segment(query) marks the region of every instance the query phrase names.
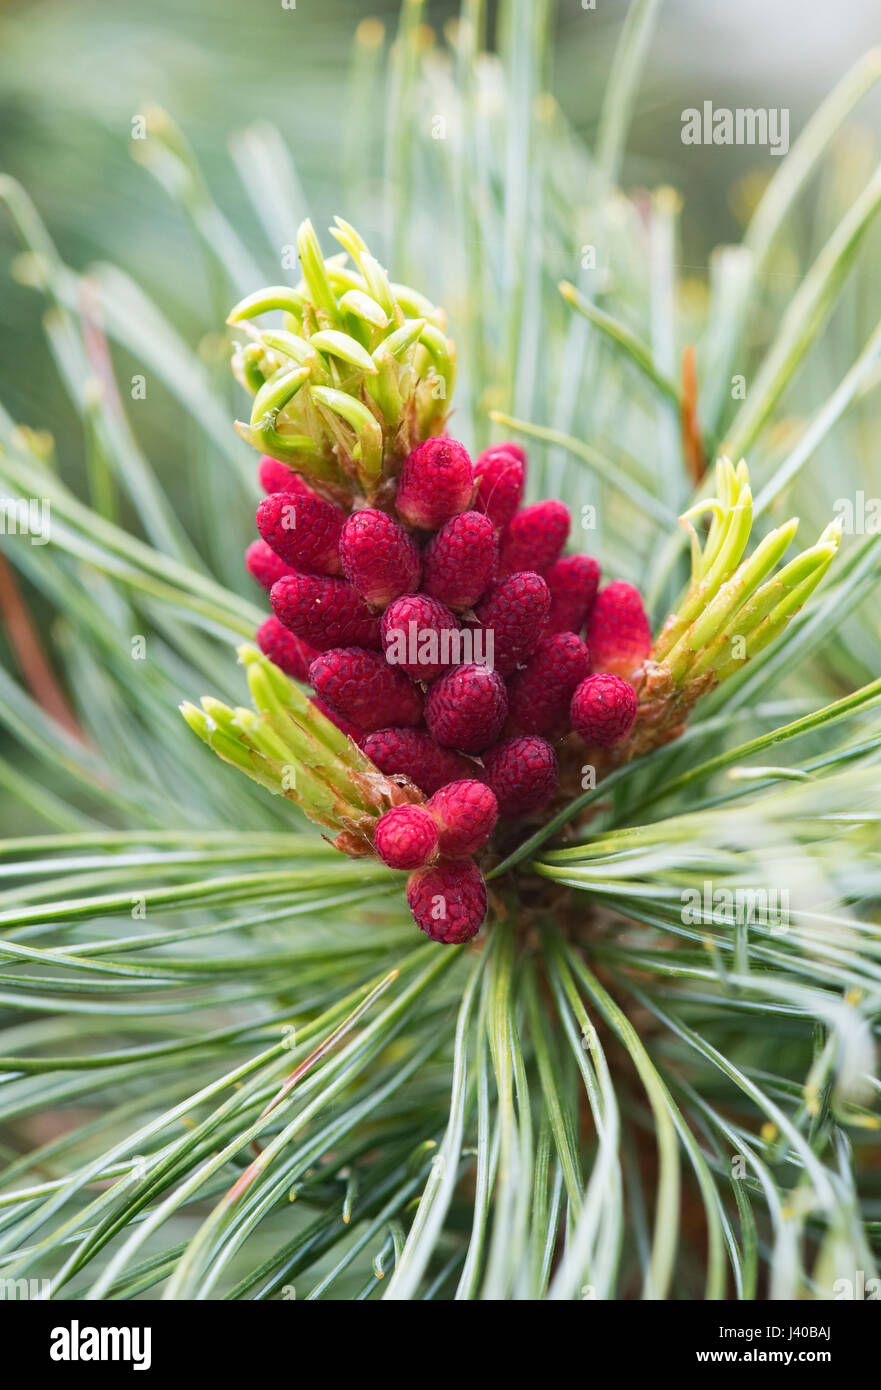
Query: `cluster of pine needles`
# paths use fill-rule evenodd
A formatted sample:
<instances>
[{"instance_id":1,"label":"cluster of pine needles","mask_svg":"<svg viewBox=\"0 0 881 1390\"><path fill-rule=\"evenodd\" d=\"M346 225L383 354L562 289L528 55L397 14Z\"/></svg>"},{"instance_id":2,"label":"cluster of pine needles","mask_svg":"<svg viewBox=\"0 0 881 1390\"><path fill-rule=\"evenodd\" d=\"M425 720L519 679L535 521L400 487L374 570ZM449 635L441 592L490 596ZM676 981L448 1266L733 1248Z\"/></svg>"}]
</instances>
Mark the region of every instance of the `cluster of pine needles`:
<instances>
[{"instance_id":1,"label":"cluster of pine needles","mask_svg":"<svg viewBox=\"0 0 881 1390\"><path fill-rule=\"evenodd\" d=\"M64 265L26 190L5 179L0 196L19 240L14 271L41 299L58 381L82 419L83 483L69 484L71 442L0 412L0 490L49 505L51 543L8 533L1 544L10 662L0 673L1 786L19 808L22 833L0 847L0 1278L39 1279L58 1298L825 1298L873 1276L881 1238L881 1101L877 1051L881 1003L879 528L846 527L836 564L785 633L698 705L682 737L626 764L521 843L494 884L496 919L475 949L439 949L416 938L396 875L375 863L345 861L288 802L235 775L191 737L177 706L203 689L242 705L246 679L230 654L264 617L240 562L256 503L252 453L233 431L232 341L217 345L228 303L279 276L279 254L307 212L281 135L263 124L235 138L253 172L237 208L217 208L181 130L153 109L137 157L188 218L217 296L200 345L185 340L143 289L115 267ZM881 176L847 153L846 122L881 75L877 54L854 67L803 128L750 211L740 245L720 248L703 278L682 267L679 197L666 186L625 197L618 189L625 143L658 5L633 0L609 77L595 149L585 149L546 90L549 38L544 5L502 4L497 51L488 52L481 4L466 0L460 21L428 44L419 0L408 0L391 49L372 24L357 34L350 85L358 111L386 109L381 154L370 122L354 121L332 207L364 227L393 273L447 307L461 367L452 432L476 450L504 432L530 444L533 495L564 498L607 575L647 591L658 627L688 577L688 536L676 519L706 495L705 475L717 454L750 464L756 539L795 511L816 536L839 500L874 496L881 326L863 323L875 304ZM175 420L163 468L139 444L140 424L158 407ZM435 113L445 112L445 139L431 137ZM516 885L528 885L528 931Z\"/></svg>"}]
</instances>

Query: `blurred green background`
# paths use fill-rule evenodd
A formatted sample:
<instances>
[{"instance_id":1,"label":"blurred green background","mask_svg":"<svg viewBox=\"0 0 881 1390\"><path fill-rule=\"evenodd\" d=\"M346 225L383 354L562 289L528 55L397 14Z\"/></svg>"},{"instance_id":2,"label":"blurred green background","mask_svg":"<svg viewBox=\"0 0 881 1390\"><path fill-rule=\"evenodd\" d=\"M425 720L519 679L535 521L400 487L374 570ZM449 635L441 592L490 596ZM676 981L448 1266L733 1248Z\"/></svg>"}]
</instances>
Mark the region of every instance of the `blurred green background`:
<instances>
[{"instance_id":1,"label":"blurred green background","mask_svg":"<svg viewBox=\"0 0 881 1390\"><path fill-rule=\"evenodd\" d=\"M110 557L124 571L131 533L174 557L177 540L197 582L210 573L255 605L241 550L254 533L254 455L233 433L245 398L230 374L224 316L239 295L299 274L281 255L309 214L328 253L334 213L354 221L397 280L409 281L446 306L461 358L452 428L469 446L484 442L492 406L539 426L557 425L577 448L529 441L532 494L563 496L575 515L597 503L599 524L579 537L608 575L643 585L660 620L684 576L686 556L669 543L696 480L683 465L677 391L661 399L624 352L575 316L557 290L559 279L578 281L675 382L696 344L699 416L710 454L740 417L741 400L730 393L733 372L755 384L782 337L786 348L780 390L742 444L758 489L786 465L872 337L874 358L844 416L788 477L761 515L760 533L796 511L806 546L828 522L836 498L881 494L881 218L823 262L823 249L862 196L879 156L877 90L862 99L825 141L737 301L749 247L712 259L719 244L739 242L762 189L783 164L764 148L683 146L681 113L707 99L717 107L789 108L793 142L834 85L881 38L881 13L869 0L664 0L636 88L633 117L598 178L587 152L596 146L604 92L628 15L627 0L507 0L511 42L497 41L495 6L486 8L497 64L479 57L472 72L451 29L459 3L428 3L410 78L386 101L399 0L71 0L0 6L0 168L19 182L76 273L101 262L101 277L78 279L53 264L46 294L0 201L0 406L19 424L49 431L56 442L52 463L93 510L68 527L66 543L6 553L54 671L81 720L87 745L70 748L27 695L19 663L0 629L0 835L79 827L81 812L114 824L195 830L191 863L201 875L199 833L289 828L288 805L229 775L177 716L177 702L205 691L242 699L241 671L233 665L230 632L192 622L183 606L89 563L89 526L108 519L126 528ZM847 535L824 596L791 626L788 643L751 666L727 706L708 697L697 742L672 751L684 773L724 744L816 708L877 676L881 591L876 536ZM829 826L851 785L798 782L796 800L744 801L736 834L713 800L703 803L704 824L676 824L624 904L634 922L661 922L691 877L734 844L764 851L794 833L788 873L824 910L851 893L876 916L876 861L869 834ZM830 1018L851 1074L863 1066L851 1032L876 1007L869 934L848 942L797 938L775 1009L710 1018L713 1042L794 1108L816 1044L811 1080L839 1070ZM111 1029L188 1028L182 1008L169 991L170 1021L157 1019L156 992L113 1015L101 978L79 1013L55 1002L44 1032L53 1053ZM109 861L82 878L34 864L25 901L135 881ZM854 797L861 814L871 797L878 728L817 737L812 752L846 768L855 753L834 739L865 737ZM211 927L203 946L217 982L194 1007L224 1012L252 989L229 965ZM347 943L358 932L370 951L385 951L372 904L327 958L332 986L362 969ZM682 1080L720 1098L719 1131L728 1139L741 1099L687 1053ZM446 1070L420 1067L418 1121L439 1132L446 1121ZM241 958L261 980L242 1000L293 997L284 956L268 969L260 953ZM135 1059L126 1077L148 1106L157 1086L190 1084L175 1049L167 1078ZM19 1086L23 1114L42 1122L63 1084L28 1075ZM626 786L615 816L655 815L654 767ZM189 140L201 174L174 155L178 136L150 115L151 142L132 140L133 123L160 106ZM820 265L820 286L831 287L787 344L793 301ZM829 1226L832 1252L856 1214L839 1147L828 1146L823 1162L842 1169L840 1226ZM784 1287L802 1291L793 1235L798 1220L783 1225ZM135 913L109 921L107 939L94 949L132 949ZM665 1070L681 1058L681 1032L660 1043ZM113 372L90 293L100 283ZM106 930L102 908L82 917L87 939ZM452 128L448 143L431 139L431 122L445 112ZM577 458L584 441L609 463L605 472ZM827 1121L799 1112L819 1150ZM261 943L279 952L289 930L271 925ZM702 993L683 1000L691 1024L707 1008ZM134 666L133 638L149 637L150 660ZM185 926L198 922L202 901L182 898ZM601 249L595 276L581 263L586 242ZM144 373L146 401L129 399L130 375ZM842 984L853 985L855 1008L840 1009ZM879 1226L875 1184L865 1211ZM699 1271L679 1286L693 1297Z\"/></svg>"},{"instance_id":2,"label":"blurred green background","mask_svg":"<svg viewBox=\"0 0 881 1390\"><path fill-rule=\"evenodd\" d=\"M369 211L348 205L342 193L348 133L354 120L379 161L385 113L376 101L354 115L347 73L359 23L376 15L389 44L398 21L398 4L338 0L258 1L244 6L235 0L154 0L148 5L132 0L37 0L0 9L0 167L26 186L68 262L79 270L95 259L110 259L131 273L192 342L213 322L211 292L184 219L131 157L131 121L150 102L167 109L190 139L216 200L247 243L257 239L228 143L232 135L256 121L272 120L294 154L303 196L319 228L338 210L375 234ZM739 237L743 176L767 176L778 162L762 150L685 148L680 141L681 110L711 97L717 106L789 107L792 139L826 92L860 54L881 39L881 10L863 0L839 0L834 9L796 0L740 0L665 0L639 94L623 184L673 183L683 194L683 261L700 278L711 246ZM627 8L626 0L595 0L595 10L576 0L559 0L552 10L554 41L547 72L556 98L573 128L590 144L594 137L604 83ZM0 218L0 372L4 403L15 418L73 435L72 417L59 393L44 389L49 360L40 332L35 295L12 280L9 262L16 247L6 220ZM460 8L453 0L427 5L430 24L438 35ZM872 98L859 110L860 123L878 118L880 99Z\"/></svg>"}]
</instances>

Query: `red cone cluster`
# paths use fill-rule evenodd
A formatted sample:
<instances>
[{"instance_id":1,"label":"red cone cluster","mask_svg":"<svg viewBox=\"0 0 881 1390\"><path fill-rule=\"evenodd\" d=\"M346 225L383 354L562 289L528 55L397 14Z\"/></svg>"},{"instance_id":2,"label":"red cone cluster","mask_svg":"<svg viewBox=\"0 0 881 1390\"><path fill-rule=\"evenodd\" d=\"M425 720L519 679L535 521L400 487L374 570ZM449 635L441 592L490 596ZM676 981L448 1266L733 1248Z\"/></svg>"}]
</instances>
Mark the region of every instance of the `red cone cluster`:
<instances>
[{"instance_id":1,"label":"red cone cluster","mask_svg":"<svg viewBox=\"0 0 881 1390\"><path fill-rule=\"evenodd\" d=\"M631 681L650 650L649 628L640 595L628 584L614 582L598 592L600 568L588 555L563 555L570 529L569 509L554 499L521 507L527 458L518 445L498 444L473 461L461 444L446 435L428 438L413 450L400 469L393 501L350 511L320 496L273 458L261 458L258 476L267 494L257 511L258 539L247 550L247 569L269 593L273 612L256 634L261 650L287 674L314 687L317 705L358 743L382 774L408 777L426 796L426 804L395 806L375 824L374 851L390 867L411 871L406 897L418 926L436 941L461 944L477 933L486 911L486 887L473 857L485 848L498 821L537 814L553 799L559 779L555 743L574 732L592 744L607 748L627 737L636 716L637 697Z\"/></svg>"}]
</instances>

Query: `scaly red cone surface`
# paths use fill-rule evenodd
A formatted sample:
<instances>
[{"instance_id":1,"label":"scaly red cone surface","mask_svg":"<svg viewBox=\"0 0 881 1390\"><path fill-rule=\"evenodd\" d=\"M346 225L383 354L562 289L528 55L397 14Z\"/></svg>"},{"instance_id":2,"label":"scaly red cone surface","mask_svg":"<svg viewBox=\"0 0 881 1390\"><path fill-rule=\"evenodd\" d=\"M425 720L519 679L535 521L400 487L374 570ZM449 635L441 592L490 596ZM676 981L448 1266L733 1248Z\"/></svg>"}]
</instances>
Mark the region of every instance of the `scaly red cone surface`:
<instances>
[{"instance_id":1,"label":"scaly red cone surface","mask_svg":"<svg viewBox=\"0 0 881 1390\"><path fill-rule=\"evenodd\" d=\"M486 597L475 609L475 614L481 626L492 633L492 647L487 646L487 656L502 675L508 675L536 649L546 622L550 607L550 594L544 579L535 572L525 571L508 576L492 588Z\"/></svg>"},{"instance_id":2,"label":"scaly red cone surface","mask_svg":"<svg viewBox=\"0 0 881 1390\"><path fill-rule=\"evenodd\" d=\"M288 491L301 495L311 494L312 491L300 476L292 471L287 465L267 455L262 455L258 465L258 481L263 491L267 494Z\"/></svg>"},{"instance_id":3,"label":"scaly red cone surface","mask_svg":"<svg viewBox=\"0 0 881 1390\"><path fill-rule=\"evenodd\" d=\"M568 537L571 523L569 509L561 502L551 499L531 505L518 512L510 522L502 543L500 559L500 574L510 574L525 570L535 571L542 574L560 558Z\"/></svg>"},{"instance_id":4,"label":"scaly red cone surface","mask_svg":"<svg viewBox=\"0 0 881 1390\"><path fill-rule=\"evenodd\" d=\"M635 690L626 681L612 673L601 673L588 676L574 692L571 703L571 720L573 729L583 738L602 747L612 747L626 737L633 725L637 711L637 696Z\"/></svg>"},{"instance_id":5,"label":"scaly red cone surface","mask_svg":"<svg viewBox=\"0 0 881 1390\"><path fill-rule=\"evenodd\" d=\"M400 473L395 500L397 512L409 524L422 530L436 530L452 517L466 510L470 503L474 486L471 460L462 445L446 435L424 441L407 458Z\"/></svg>"},{"instance_id":6,"label":"scaly red cone surface","mask_svg":"<svg viewBox=\"0 0 881 1390\"><path fill-rule=\"evenodd\" d=\"M600 566L594 558L582 555L566 555L557 560L546 572L545 577L551 596L551 606L547 625L551 631L581 633L596 597L600 576Z\"/></svg>"},{"instance_id":7,"label":"scaly red cone surface","mask_svg":"<svg viewBox=\"0 0 881 1390\"><path fill-rule=\"evenodd\" d=\"M429 797L448 783L474 776L478 766L467 758L440 746L426 731L407 728L385 728L369 736L364 743L364 751L374 764L385 774L400 774L407 777Z\"/></svg>"},{"instance_id":8,"label":"scaly red cone surface","mask_svg":"<svg viewBox=\"0 0 881 1390\"><path fill-rule=\"evenodd\" d=\"M449 858L474 854L485 845L495 827L498 817L498 806L495 795L487 785L475 779L452 781L436 791L427 804L427 809L431 814L439 830L441 853Z\"/></svg>"},{"instance_id":9,"label":"scaly red cone surface","mask_svg":"<svg viewBox=\"0 0 881 1390\"><path fill-rule=\"evenodd\" d=\"M344 575L371 607L384 608L399 595L418 590L422 567L419 551L411 536L390 516L373 508L365 508L351 514L343 526L339 542L339 553Z\"/></svg>"},{"instance_id":10,"label":"scaly red cone surface","mask_svg":"<svg viewBox=\"0 0 881 1390\"><path fill-rule=\"evenodd\" d=\"M270 600L276 616L291 631L318 651L341 646L357 646L378 650L380 646L380 618L370 610L356 590L344 580L299 573L295 573L278 581L270 592Z\"/></svg>"},{"instance_id":11,"label":"scaly red cone surface","mask_svg":"<svg viewBox=\"0 0 881 1390\"><path fill-rule=\"evenodd\" d=\"M548 804L557 786L558 768L556 756L553 749L547 741L535 735L525 735L506 739L487 752L483 759L485 780L495 795L501 817L515 817L533 813Z\"/></svg>"},{"instance_id":12,"label":"scaly red cone surface","mask_svg":"<svg viewBox=\"0 0 881 1390\"><path fill-rule=\"evenodd\" d=\"M246 569L265 591L269 592L277 580L294 572L263 539L251 542L245 553Z\"/></svg>"},{"instance_id":13,"label":"scaly red cone surface","mask_svg":"<svg viewBox=\"0 0 881 1390\"><path fill-rule=\"evenodd\" d=\"M521 503L525 477L525 455L516 445L501 444L488 449L477 458L473 471L478 481L475 507L488 516L496 530L501 531L510 523Z\"/></svg>"},{"instance_id":14,"label":"scaly red cone surface","mask_svg":"<svg viewBox=\"0 0 881 1390\"><path fill-rule=\"evenodd\" d=\"M320 697L334 710L361 730L369 732L388 726L416 726L421 723L423 708L423 693L402 672L388 665L382 655L374 651L352 647L331 649L317 656L309 668L309 681Z\"/></svg>"},{"instance_id":15,"label":"scaly red cone surface","mask_svg":"<svg viewBox=\"0 0 881 1390\"><path fill-rule=\"evenodd\" d=\"M440 675L457 659L458 643L454 643L454 634L458 633L460 625L455 616L438 600L425 594L416 593L401 596L390 604L383 615L381 631L383 651L388 662L404 671L415 680L431 681Z\"/></svg>"},{"instance_id":16,"label":"scaly red cone surface","mask_svg":"<svg viewBox=\"0 0 881 1390\"><path fill-rule=\"evenodd\" d=\"M568 725L571 699L578 684L589 674L590 666L587 646L574 632L549 633L542 638L524 670L515 672L507 682L509 710L506 730L511 733L533 733L551 740L565 731Z\"/></svg>"},{"instance_id":17,"label":"scaly red cone surface","mask_svg":"<svg viewBox=\"0 0 881 1390\"><path fill-rule=\"evenodd\" d=\"M256 517L257 526L264 541L292 568L320 574L336 575L340 573L339 538L346 516L341 508L314 495L301 495L287 491L266 496L258 506Z\"/></svg>"},{"instance_id":18,"label":"scaly red cone surface","mask_svg":"<svg viewBox=\"0 0 881 1390\"><path fill-rule=\"evenodd\" d=\"M586 637L594 671L610 671L628 680L651 652L651 633L641 596L635 587L622 581L614 581L603 588L595 599L587 622Z\"/></svg>"},{"instance_id":19,"label":"scaly red cone surface","mask_svg":"<svg viewBox=\"0 0 881 1390\"><path fill-rule=\"evenodd\" d=\"M375 830L374 843L377 855L391 868L402 870L412 870L427 864L436 856L439 840L438 829L434 819L424 807L414 805L393 808L380 818Z\"/></svg>"},{"instance_id":20,"label":"scaly red cone surface","mask_svg":"<svg viewBox=\"0 0 881 1390\"><path fill-rule=\"evenodd\" d=\"M412 874L407 884L407 901L417 925L432 939L443 944L462 944L477 933L486 914L487 904L486 887L480 872L472 859L462 858L419 869Z\"/></svg>"},{"instance_id":21,"label":"scaly red cone surface","mask_svg":"<svg viewBox=\"0 0 881 1390\"><path fill-rule=\"evenodd\" d=\"M507 697L503 680L497 672L485 666L473 664L453 668L431 686L426 700L425 717L429 732L440 745L463 753L480 754L497 739L507 715Z\"/></svg>"},{"instance_id":22,"label":"scaly red cone surface","mask_svg":"<svg viewBox=\"0 0 881 1390\"><path fill-rule=\"evenodd\" d=\"M454 611L460 612L471 608L481 599L494 577L498 562L498 541L490 518L476 511L468 511L448 521L435 535L426 548L424 559L423 590Z\"/></svg>"},{"instance_id":23,"label":"scaly red cone surface","mask_svg":"<svg viewBox=\"0 0 881 1390\"><path fill-rule=\"evenodd\" d=\"M257 631L256 640L261 651L288 676L299 681L306 681L308 677L308 670L317 653L315 649L290 632L274 615L267 618Z\"/></svg>"}]
</instances>

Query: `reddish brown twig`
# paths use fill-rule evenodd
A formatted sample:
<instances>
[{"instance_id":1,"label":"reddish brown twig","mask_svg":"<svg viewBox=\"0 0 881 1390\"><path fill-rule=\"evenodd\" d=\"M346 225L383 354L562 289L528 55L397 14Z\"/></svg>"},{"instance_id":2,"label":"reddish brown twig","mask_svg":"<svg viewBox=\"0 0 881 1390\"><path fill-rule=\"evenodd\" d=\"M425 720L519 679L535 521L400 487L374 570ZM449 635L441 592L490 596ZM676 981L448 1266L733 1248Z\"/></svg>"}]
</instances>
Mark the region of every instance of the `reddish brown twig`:
<instances>
[{"instance_id":1,"label":"reddish brown twig","mask_svg":"<svg viewBox=\"0 0 881 1390\"><path fill-rule=\"evenodd\" d=\"M22 598L13 569L4 556L0 553L0 616L22 677L37 703L57 724L81 742L86 743L85 736L50 666L32 618Z\"/></svg>"},{"instance_id":2,"label":"reddish brown twig","mask_svg":"<svg viewBox=\"0 0 881 1390\"><path fill-rule=\"evenodd\" d=\"M698 387L695 345L688 345L683 349L682 362L682 389L681 425L683 456L690 475L696 486L700 483L706 470L706 457L703 447L698 416Z\"/></svg>"}]
</instances>

